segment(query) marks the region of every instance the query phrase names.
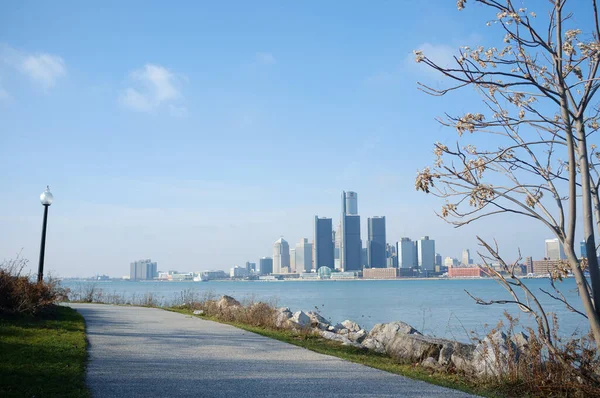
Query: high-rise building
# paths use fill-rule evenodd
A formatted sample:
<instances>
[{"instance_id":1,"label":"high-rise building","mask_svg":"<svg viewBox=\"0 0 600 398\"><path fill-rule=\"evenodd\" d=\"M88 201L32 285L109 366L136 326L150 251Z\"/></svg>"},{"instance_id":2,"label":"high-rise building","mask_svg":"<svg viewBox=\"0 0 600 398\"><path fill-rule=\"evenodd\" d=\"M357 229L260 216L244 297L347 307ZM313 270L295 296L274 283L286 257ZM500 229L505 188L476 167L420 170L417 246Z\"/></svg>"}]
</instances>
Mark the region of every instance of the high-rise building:
<instances>
[{"instance_id":1,"label":"high-rise building","mask_svg":"<svg viewBox=\"0 0 600 398\"><path fill-rule=\"evenodd\" d=\"M386 232L385 217L372 217L368 219L368 240L367 244L368 254L368 264L370 268L387 268L386 238Z\"/></svg>"},{"instance_id":2,"label":"high-rise building","mask_svg":"<svg viewBox=\"0 0 600 398\"><path fill-rule=\"evenodd\" d=\"M246 269L250 275L251 274L256 273L256 263L250 262L246 262Z\"/></svg>"},{"instance_id":3,"label":"high-rise building","mask_svg":"<svg viewBox=\"0 0 600 398\"><path fill-rule=\"evenodd\" d=\"M149 259L143 259L130 263L130 280L150 280L158 277L157 264L156 262L153 262Z\"/></svg>"},{"instance_id":4,"label":"high-rise building","mask_svg":"<svg viewBox=\"0 0 600 398\"><path fill-rule=\"evenodd\" d=\"M417 241L417 253L418 265L421 271L435 271L435 240L430 240L428 236L425 236Z\"/></svg>"},{"instance_id":5,"label":"high-rise building","mask_svg":"<svg viewBox=\"0 0 600 398\"><path fill-rule=\"evenodd\" d=\"M459 265L459 261L455 258L450 257L446 257L444 260L444 266L449 267L455 267Z\"/></svg>"},{"instance_id":6,"label":"high-rise building","mask_svg":"<svg viewBox=\"0 0 600 398\"><path fill-rule=\"evenodd\" d=\"M369 267L368 260L368 248L361 248L361 261L363 268L368 267Z\"/></svg>"},{"instance_id":7,"label":"high-rise building","mask_svg":"<svg viewBox=\"0 0 600 398\"><path fill-rule=\"evenodd\" d=\"M442 265L442 258L441 254L437 253L436 252L435 259L435 264L437 267L441 267Z\"/></svg>"},{"instance_id":8,"label":"high-rise building","mask_svg":"<svg viewBox=\"0 0 600 398\"><path fill-rule=\"evenodd\" d=\"M290 251L290 272L297 272L296 267L296 250L295 248L291 248Z\"/></svg>"},{"instance_id":9,"label":"high-rise building","mask_svg":"<svg viewBox=\"0 0 600 398\"><path fill-rule=\"evenodd\" d=\"M300 273L311 272L312 266L312 253L313 255L312 243L309 243L307 238L303 238L296 246L295 253L295 265L296 273Z\"/></svg>"},{"instance_id":10,"label":"high-rise building","mask_svg":"<svg viewBox=\"0 0 600 398\"><path fill-rule=\"evenodd\" d=\"M259 261L259 271L261 275L268 275L272 273L273 273L273 259L270 257L262 257Z\"/></svg>"},{"instance_id":11,"label":"high-rise building","mask_svg":"<svg viewBox=\"0 0 600 398\"><path fill-rule=\"evenodd\" d=\"M288 242L281 238L274 243L273 250L273 273L278 274L284 272L289 272L290 268L290 251Z\"/></svg>"},{"instance_id":12,"label":"high-rise building","mask_svg":"<svg viewBox=\"0 0 600 398\"><path fill-rule=\"evenodd\" d=\"M470 264L472 264L472 262L469 249L463 249L462 254L462 264L466 266L467 266Z\"/></svg>"},{"instance_id":13,"label":"high-rise building","mask_svg":"<svg viewBox=\"0 0 600 398\"><path fill-rule=\"evenodd\" d=\"M334 265L335 269L341 269L341 256L340 251L341 253L342 239L342 222L340 217L340 221L338 224L337 229L335 233L334 248Z\"/></svg>"},{"instance_id":14,"label":"high-rise building","mask_svg":"<svg viewBox=\"0 0 600 398\"><path fill-rule=\"evenodd\" d=\"M345 214L352 215L358 215L357 198L357 193L350 191L343 193L343 197L342 199L344 203L343 202L344 210Z\"/></svg>"},{"instance_id":15,"label":"high-rise building","mask_svg":"<svg viewBox=\"0 0 600 398\"><path fill-rule=\"evenodd\" d=\"M397 248L398 266L400 268L409 269L417 266L416 260L415 245L408 237L404 237L396 243Z\"/></svg>"},{"instance_id":16,"label":"high-rise building","mask_svg":"<svg viewBox=\"0 0 600 398\"><path fill-rule=\"evenodd\" d=\"M360 235L360 217L357 213L357 194L354 192L344 192L342 194L341 236L340 243L340 268L344 271L358 271L362 270L362 241Z\"/></svg>"},{"instance_id":17,"label":"high-rise building","mask_svg":"<svg viewBox=\"0 0 600 398\"><path fill-rule=\"evenodd\" d=\"M334 248L335 234L332 228L332 218L320 218L315 215L314 230L314 257L315 269L326 266L333 270L334 268Z\"/></svg>"},{"instance_id":18,"label":"high-rise building","mask_svg":"<svg viewBox=\"0 0 600 398\"><path fill-rule=\"evenodd\" d=\"M580 246L580 254L582 258L587 258L587 250L586 243L585 241L581 241Z\"/></svg>"},{"instance_id":19,"label":"high-rise building","mask_svg":"<svg viewBox=\"0 0 600 398\"><path fill-rule=\"evenodd\" d=\"M557 237L553 239L547 239L545 242L545 258L549 260L565 260L566 258L563 247Z\"/></svg>"}]
</instances>

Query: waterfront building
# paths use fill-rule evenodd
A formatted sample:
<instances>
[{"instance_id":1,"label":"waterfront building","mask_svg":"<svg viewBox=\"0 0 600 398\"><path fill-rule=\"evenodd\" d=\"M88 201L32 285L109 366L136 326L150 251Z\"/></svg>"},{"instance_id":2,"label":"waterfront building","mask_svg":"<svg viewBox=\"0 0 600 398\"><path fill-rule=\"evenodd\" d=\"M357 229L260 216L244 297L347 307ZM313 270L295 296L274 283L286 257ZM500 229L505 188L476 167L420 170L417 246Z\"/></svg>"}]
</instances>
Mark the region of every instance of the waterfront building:
<instances>
[{"instance_id":1,"label":"waterfront building","mask_svg":"<svg viewBox=\"0 0 600 398\"><path fill-rule=\"evenodd\" d=\"M262 257L259 261L259 269L260 275L268 275L273 273L273 259L270 257Z\"/></svg>"},{"instance_id":2,"label":"waterfront building","mask_svg":"<svg viewBox=\"0 0 600 398\"><path fill-rule=\"evenodd\" d=\"M436 252L435 259L435 263L436 269L439 268L441 268L443 264L442 263L442 258L441 254L437 253Z\"/></svg>"},{"instance_id":3,"label":"waterfront building","mask_svg":"<svg viewBox=\"0 0 600 398\"><path fill-rule=\"evenodd\" d=\"M158 277L157 264L156 262L153 262L149 259L143 259L130 263L130 280L151 280Z\"/></svg>"},{"instance_id":4,"label":"waterfront building","mask_svg":"<svg viewBox=\"0 0 600 398\"><path fill-rule=\"evenodd\" d=\"M377 217L368 218L368 239L367 243L368 265L371 268L387 268L386 238L386 232L385 217Z\"/></svg>"},{"instance_id":5,"label":"waterfront building","mask_svg":"<svg viewBox=\"0 0 600 398\"><path fill-rule=\"evenodd\" d=\"M561 260L551 260L545 259L547 260L539 260L533 261L533 273L537 275L544 275L551 274L555 270L563 267Z\"/></svg>"},{"instance_id":6,"label":"waterfront building","mask_svg":"<svg viewBox=\"0 0 600 398\"><path fill-rule=\"evenodd\" d=\"M306 273L301 273L300 276L301 279L312 280L316 280L320 279L319 274L316 272L304 272ZM327 268L329 268L328 266Z\"/></svg>"},{"instance_id":7,"label":"waterfront building","mask_svg":"<svg viewBox=\"0 0 600 398\"><path fill-rule=\"evenodd\" d=\"M290 272L297 272L296 267L296 250L295 248L291 248L290 251Z\"/></svg>"},{"instance_id":8,"label":"waterfront building","mask_svg":"<svg viewBox=\"0 0 600 398\"><path fill-rule=\"evenodd\" d=\"M256 273L256 263L250 262L246 262L246 268L249 274L253 274Z\"/></svg>"},{"instance_id":9,"label":"waterfront building","mask_svg":"<svg viewBox=\"0 0 600 398\"><path fill-rule=\"evenodd\" d=\"M228 275L225 271L221 270L210 270L208 271L202 271L200 274L201 278L205 280L209 280L224 279L228 277Z\"/></svg>"},{"instance_id":10,"label":"waterfront building","mask_svg":"<svg viewBox=\"0 0 600 398\"><path fill-rule=\"evenodd\" d=\"M468 277L478 278L484 276L485 274L481 268L477 267L461 267L450 266L448 269L448 275L450 278L459 277L463 278Z\"/></svg>"},{"instance_id":11,"label":"waterfront building","mask_svg":"<svg viewBox=\"0 0 600 398\"><path fill-rule=\"evenodd\" d=\"M524 264L526 269L525 272L525 274L529 273L533 273L533 262L532 257L526 257L525 260Z\"/></svg>"},{"instance_id":12,"label":"waterfront building","mask_svg":"<svg viewBox=\"0 0 600 398\"><path fill-rule=\"evenodd\" d=\"M473 263L471 258L469 249L463 249L462 254L462 265L467 266Z\"/></svg>"},{"instance_id":13,"label":"waterfront building","mask_svg":"<svg viewBox=\"0 0 600 398\"><path fill-rule=\"evenodd\" d=\"M286 273L289 273L290 263L290 251L288 242L281 238L274 243L273 250L273 268L272 272L275 274L281 274L286 268Z\"/></svg>"},{"instance_id":14,"label":"waterfront building","mask_svg":"<svg viewBox=\"0 0 600 398\"><path fill-rule=\"evenodd\" d=\"M446 257L444 260L444 266L449 267L455 266L453 267L455 267L459 265L459 263L458 259L451 257Z\"/></svg>"},{"instance_id":15,"label":"waterfront building","mask_svg":"<svg viewBox=\"0 0 600 398\"><path fill-rule=\"evenodd\" d=\"M550 260L562 260L566 259L566 255L565 255L563 247L558 238L550 239L545 240L545 259Z\"/></svg>"},{"instance_id":16,"label":"waterfront building","mask_svg":"<svg viewBox=\"0 0 600 398\"><path fill-rule=\"evenodd\" d=\"M415 249L415 245L410 239L406 237L402 237L400 241L397 242L396 246L397 246L398 268L411 269L417 266L417 264L415 261L416 256Z\"/></svg>"},{"instance_id":17,"label":"waterfront building","mask_svg":"<svg viewBox=\"0 0 600 398\"><path fill-rule=\"evenodd\" d=\"M435 241L430 239L429 240L429 236L424 236L416 242L417 244L417 252L418 266L421 271L426 271L430 272L435 270Z\"/></svg>"},{"instance_id":18,"label":"waterfront building","mask_svg":"<svg viewBox=\"0 0 600 398\"><path fill-rule=\"evenodd\" d=\"M249 276L249 272L247 268L243 267L236 266L230 269L230 277L233 278L244 278L248 276Z\"/></svg>"},{"instance_id":19,"label":"waterfront building","mask_svg":"<svg viewBox=\"0 0 600 398\"><path fill-rule=\"evenodd\" d=\"M322 266L326 266L333 270L334 268L334 243L336 239L336 235L332 228L332 218L321 218L315 215L314 228L314 268L317 269Z\"/></svg>"},{"instance_id":20,"label":"waterfront building","mask_svg":"<svg viewBox=\"0 0 600 398\"><path fill-rule=\"evenodd\" d=\"M585 241L581 241L580 246L580 252L581 258L587 258L587 249Z\"/></svg>"},{"instance_id":21,"label":"waterfront building","mask_svg":"<svg viewBox=\"0 0 600 398\"><path fill-rule=\"evenodd\" d=\"M363 279L395 279L399 276L399 272L398 268L367 268L363 270Z\"/></svg>"},{"instance_id":22,"label":"waterfront building","mask_svg":"<svg viewBox=\"0 0 600 398\"><path fill-rule=\"evenodd\" d=\"M312 268L313 259L312 258L313 251L312 247L312 243L309 243L307 238L303 238L296 246L295 253L295 267L296 273L301 273L310 272Z\"/></svg>"},{"instance_id":23,"label":"waterfront building","mask_svg":"<svg viewBox=\"0 0 600 398\"><path fill-rule=\"evenodd\" d=\"M360 217L357 212L357 194L354 192L348 192L342 191L342 198L341 230L340 247L340 268L344 271L358 271L362 270L362 243L360 235Z\"/></svg>"}]
</instances>

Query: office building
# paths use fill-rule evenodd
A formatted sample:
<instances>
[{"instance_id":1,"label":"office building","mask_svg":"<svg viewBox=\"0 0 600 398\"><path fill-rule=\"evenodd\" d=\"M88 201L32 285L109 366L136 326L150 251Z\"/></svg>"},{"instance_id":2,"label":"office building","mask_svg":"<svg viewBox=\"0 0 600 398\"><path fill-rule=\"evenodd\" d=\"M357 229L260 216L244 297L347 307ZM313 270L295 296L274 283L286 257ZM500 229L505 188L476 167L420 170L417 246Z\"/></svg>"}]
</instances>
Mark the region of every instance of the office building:
<instances>
[{"instance_id":1,"label":"office building","mask_svg":"<svg viewBox=\"0 0 600 398\"><path fill-rule=\"evenodd\" d=\"M247 268L243 267L236 266L230 269L230 278L245 278L245 277L249 276L249 272Z\"/></svg>"},{"instance_id":2,"label":"office building","mask_svg":"<svg viewBox=\"0 0 600 398\"><path fill-rule=\"evenodd\" d=\"M368 248L361 248L361 261L363 268L368 267Z\"/></svg>"},{"instance_id":3,"label":"office building","mask_svg":"<svg viewBox=\"0 0 600 398\"><path fill-rule=\"evenodd\" d=\"M256 263L248 262L246 262L246 268L249 274L253 274L256 273Z\"/></svg>"},{"instance_id":4,"label":"office building","mask_svg":"<svg viewBox=\"0 0 600 398\"><path fill-rule=\"evenodd\" d=\"M296 269L296 250L295 248L291 248L290 251L290 271L288 272L297 272Z\"/></svg>"},{"instance_id":5,"label":"office building","mask_svg":"<svg viewBox=\"0 0 600 398\"><path fill-rule=\"evenodd\" d=\"M368 264L370 268L387 268L386 238L386 232L385 217L372 217L368 219L368 240L367 244L368 260Z\"/></svg>"},{"instance_id":6,"label":"office building","mask_svg":"<svg viewBox=\"0 0 600 398\"><path fill-rule=\"evenodd\" d=\"M454 278L458 277L463 278L479 278L486 275L482 269L478 267L457 267L450 266L448 269L448 278Z\"/></svg>"},{"instance_id":7,"label":"office building","mask_svg":"<svg viewBox=\"0 0 600 398\"><path fill-rule=\"evenodd\" d=\"M399 275L399 270L396 268L369 268L363 270L363 279L396 279Z\"/></svg>"},{"instance_id":8,"label":"office building","mask_svg":"<svg viewBox=\"0 0 600 398\"><path fill-rule=\"evenodd\" d=\"M334 251L335 233L332 228L332 218L321 218L315 215L314 228L314 268L317 269L323 266L326 266L333 270L334 268Z\"/></svg>"},{"instance_id":9,"label":"office building","mask_svg":"<svg viewBox=\"0 0 600 398\"><path fill-rule=\"evenodd\" d=\"M537 275L547 275L552 273L553 271L564 268L563 264L562 264L561 260L549 260L539 260L533 261L532 267L533 269L533 273Z\"/></svg>"},{"instance_id":10,"label":"office building","mask_svg":"<svg viewBox=\"0 0 600 398\"><path fill-rule=\"evenodd\" d=\"M398 268L398 260L396 248L396 245L392 245L386 242L387 269L388 268Z\"/></svg>"},{"instance_id":11,"label":"office building","mask_svg":"<svg viewBox=\"0 0 600 398\"><path fill-rule=\"evenodd\" d=\"M548 239L545 242L545 259L550 260L565 260L566 258L563 247L558 238Z\"/></svg>"},{"instance_id":12,"label":"office building","mask_svg":"<svg viewBox=\"0 0 600 398\"><path fill-rule=\"evenodd\" d=\"M156 262L153 262L149 259L143 259L130 263L130 280L151 280L158 277L157 264Z\"/></svg>"},{"instance_id":13,"label":"office building","mask_svg":"<svg viewBox=\"0 0 600 398\"><path fill-rule=\"evenodd\" d=\"M268 275L273 273L273 259L270 257L262 257L259 261L259 269L260 275Z\"/></svg>"},{"instance_id":14,"label":"office building","mask_svg":"<svg viewBox=\"0 0 600 398\"><path fill-rule=\"evenodd\" d=\"M525 273L533 273L533 262L532 257L528 256L530 257L526 257L524 262L525 268Z\"/></svg>"},{"instance_id":15,"label":"office building","mask_svg":"<svg viewBox=\"0 0 600 398\"><path fill-rule=\"evenodd\" d=\"M284 273L288 273L290 269L290 251L288 242L281 238L274 243L273 250L273 273L276 274Z\"/></svg>"},{"instance_id":16,"label":"office building","mask_svg":"<svg viewBox=\"0 0 600 398\"><path fill-rule=\"evenodd\" d=\"M458 259L450 257L446 257L444 260L444 266L449 267L455 267L459 265L459 263Z\"/></svg>"},{"instance_id":17,"label":"office building","mask_svg":"<svg viewBox=\"0 0 600 398\"><path fill-rule=\"evenodd\" d=\"M435 240L430 240L428 236L425 236L416 242L417 244L417 259L419 268L422 273L426 271L430 272L435 270Z\"/></svg>"},{"instance_id":18,"label":"office building","mask_svg":"<svg viewBox=\"0 0 600 398\"><path fill-rule=\"evenodd\" d=\"M407 237L403 237L400 241L397 242L397 246L398 268L411 269L417 266L416 260L416 248L414 243Z\"/></svg>"},{"instance_id":19,"label":"office building","mask_svg":"<svg viewBox=\"0 0 600 398\"><path fill-rule=\"evenodd\" d=\"M442 263L442 258L441 254L437 253L436 252L435 259L435 266L441 268L443 264Z\"/></svg>"},{"instance_id":20,"label":"office building","mask_svg":"<svg viewBox=\"0 0 600 398\"><path fill-rule=\"evenodd\" d=\"M462 263L464 266L468 266L473 263L472 262L469 249L463 249L462 254Z\"/></svg>"},{"instance_id":21,"label":"office building","mask_svg":"<svg viewBox=\"0 0 600 398\"><path fill-rule=\"evenodd\" d=\"M357 213L357 194L354 192L344 192L342 194L341 234L340 243L340 269L350 272L362 270L362 243L360 233L360 217Z\"/></svg>"},{"instance_id":22,"label":"office building","mask_svg":"<svg viewBox=\"0 0 600 398\"><path fill-rule=\"evenodd\" d=\"M312 243L309 243L307 238L303 238L296 246L295 253L295 267L296 273L306 273L311 272L313 260L312 255L313 254Z\"/></svg>"},{"instance_id":23,"label":"office building","mask_svg":"<svg viewBox=\"0 0 600 398\"><path fill-rule=\"evenodd\" d=\"M580 246L580 252L581 258L587 258L587 249L585 241L581 241Z\"/></svg>"}]
</instances>

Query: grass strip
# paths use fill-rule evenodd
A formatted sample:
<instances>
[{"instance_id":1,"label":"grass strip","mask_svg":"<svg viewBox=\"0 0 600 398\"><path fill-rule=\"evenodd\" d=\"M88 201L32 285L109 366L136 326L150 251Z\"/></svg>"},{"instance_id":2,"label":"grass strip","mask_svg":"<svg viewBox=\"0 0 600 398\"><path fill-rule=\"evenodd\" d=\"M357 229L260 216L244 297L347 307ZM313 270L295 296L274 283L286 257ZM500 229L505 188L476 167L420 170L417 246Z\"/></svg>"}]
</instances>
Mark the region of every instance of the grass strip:
<instances>
[{"instance_id":1,"label":"grass strip","mask_svg":"<svg viewBox=\"0 0 600 398\"><path fill-rule=\"evenodd\" d=\"M398 363L386 355L350 346L344 346L338 342L328 340L311 333L301 333L285 330L276 330L234 322L226 322L212 316L204 315L195 315L200 318L226 324L251 332L311 350L315 352L340 358L348 361L357 363L381 370L437 385L462 391L468 393L493 398L497 398L502 396L499 392L482 385L477 386L467 383L461 375L455 374L430 371L421 367ZM194 315L189 310L177 308L167 308L167 310L188 315Z\"/></svg>"},{"instance_id":2,"label":"grass strip","mask_svg":"<svg viewBox=\"0 0 600 398\"><path fill-rule=\"evenodd\" d=\"M85 369L87 358L87 347L84 318L70 307L56 306L50 310L36 316L22 315L0 316L0 397L89 397L89 393L85 385Z\"/></svg>"}]
</instances>

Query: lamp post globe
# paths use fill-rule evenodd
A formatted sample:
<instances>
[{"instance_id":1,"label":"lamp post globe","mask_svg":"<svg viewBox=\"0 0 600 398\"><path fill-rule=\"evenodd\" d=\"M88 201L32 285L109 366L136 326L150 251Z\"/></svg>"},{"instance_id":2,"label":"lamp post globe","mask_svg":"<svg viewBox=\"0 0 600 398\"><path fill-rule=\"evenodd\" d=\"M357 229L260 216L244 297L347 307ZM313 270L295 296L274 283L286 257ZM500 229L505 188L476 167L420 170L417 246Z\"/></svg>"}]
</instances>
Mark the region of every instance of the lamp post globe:
<instances>
[{"instance_id":1,"label":"lamp post globe","mask_svg":"<svg viewBox=\"0 0 600 398\"><path fill-rule=\"evenodd\" d=\"M41 241L39 262L38 271L38 282L43 281L43 273L44 261L45 249L46 233L48 210L49 206L53 203L53 196L49 189L48 185L44 192L40 195L40 199L41 203L44 207L44 211L42 231Z\"/></svg>"}]
</instances>

